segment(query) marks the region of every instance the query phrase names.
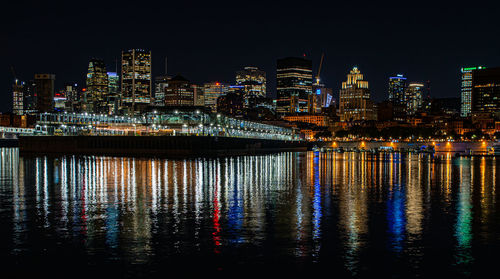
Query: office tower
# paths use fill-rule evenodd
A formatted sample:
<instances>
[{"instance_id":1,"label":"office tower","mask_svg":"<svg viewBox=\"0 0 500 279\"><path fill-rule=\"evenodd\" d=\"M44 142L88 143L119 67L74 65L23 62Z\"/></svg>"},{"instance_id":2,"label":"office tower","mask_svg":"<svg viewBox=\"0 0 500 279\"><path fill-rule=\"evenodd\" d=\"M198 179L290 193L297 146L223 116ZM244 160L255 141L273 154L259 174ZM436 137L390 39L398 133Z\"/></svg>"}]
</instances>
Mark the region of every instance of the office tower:
<instances>
[{"instance_id":1,"label":"office tower","mask_svg":"<svg viewBox=\"0 0 500 279\"><path fill-rule=\"evenodd\" d=\"M226 115L235 117L239 117L243 115L244 107L244 102L243 95L241 94L236 93L232 92L225 95L221 96L217 99L217 112Z\"/></svg>"},{"instance_id":2,"label":"office tower","mask_svg":"<svg viewBox=\"0 0 500 279\"><path fill-rule=\"evenodd\" d=\"M124 111L132 114L143 111L146 106L150 104L152 97L152 85L151 70L152 66L151 61L151 53L152 52L140 49L134 49L126 51L122 51L121 92L121 105Z\"/></svg>"},{"instance_id":3,"label":"office tower","mask_svg":"<svg viewBox=\"0 0 500 279\"><path fill-rule=\"evenodd\" d=\"M195 88L188 80L181 76L177 75L170 80L165 90L165 106L194 106Z\"/></svg>"},{"instance_id":4,"label":"office tower","mask_svg":"<svg viewBox=\"0 0 500 279\"><path fill-rule=\"evenodd\" d=\"M23 115L24 113L24 87L24 82L22 82L17 79L15 79L15 81L13 85L13 113L16 115Z\"/></svg>"},{"instance_id":5,"label":"office tower","mask_svg":"<svg viewBox=\"0 0 500 279\"><path fill-rule=\"evenodd\" d=\"M276 108L277 112L281 114L289 113L308 112L308 103L309 97L312 93L312 61L303 58L287 57L289 58L277 59L277 93Z\"/></svg>"},{"instance_id":6,"label":"office tower","mask_svg":"<svg viewBox=\"0 0 500 279\"><path fill-rule=\"evenodd\" d=\"M86 112L104 113L108 113L107 105L108 91L109 93L108 84L108 77L105 64L103 60L94 58L90 60L87 73L86 84L87 89L84 98L84 104Z\"/></svg>"},{"instance_id":7,"label":"office tower","mask_svg":"<svg viewBox=\"0 0 500 279\"><path fill-rule=\"evenodd\" d=\"M34 82L35 84L35 88L34 93L36 97L36 109L38 113L48 112L52 112L54 109L54 92L55 74L35 74L35 78Z\"/></svg>"},{"instance_id":8,"label":"office tower","mask_svg":"<svg viewBox=\"0 0 500 279\"><path fill-rule=\"evenodd\" d=\"M389 99L393 104L404 105L406 104L404 97L405 97L405 92L407 85L407 78L406 78L401 74L397 74L397 75L393 77L389 77L389 87L388 91Z\"/></svg>"},{"instance_id":9,"label":"office tower","mask_svg":"<svg viewBox=\"0 0 500 279\"><path fill-rule=\"evenodd\" d=\"M229 85L224 83L216 82L209 82L211 83L206 83L205 82L203 91L204 93L204 104L205 106L210 108L212 112L216 112L217 110L217 100L219 97L227 94L229 90Z\"/></svg>"},{"instance_id":10,"label":"office tower","mask_svg":"<svg viewBox=\"0 0 500 279\"><path fill-rule=\"evenodd\" d=\"M465 117L469 116L471 112L472 100L472 71L486 69L482 66L478 66L476 67L469 67L461 68L461 117Z\"/></svg>"},{"instance_id":11,"label":"office tower","mask_svg":"<svg viewBox=\"0 0 500 279\"><path fill-rule=\"evenodd\" d=\"M24 114L30 115L38 113L37 112L37 100L35 92L35 87L36 85L33 79L23 84L23 110Z\"/></svg>"},{"instance_id":12,"label":"office tower","mask_svg":"<svg viewBox=\"0 0 500 279\"><path fill-rule=\"evenodd\" d=\"M107 72L108 78L108 95L107 100L108 112L114 114L118 113L119 109L120 97L120 77L117 72Z\"/></svg>"},{"instance_id":13,"label":"office tower","mask_svg":"<svg viewBox=\"0 0 500 279\"><path fill-rule=\"evenodd\" d=\"M170 76L159 76L155 78L155 92L154 97L155 101L155 105L160 106L164 106L165 102L165 90L168 85L168 83L171 78Z\"/></svg>"},{"instance_id":14,"label":"office tower","mask_svg":"<svg viewBox=\"0 0 500 279\"><path fill-rule=\"evenodd\" d=\"M411 82L408 86L405 91L405 95L404 99L406 100L406 109L407 115L415 115L418 110L422 108L423 102L423 98L425 94L425 83Z\"/></svg>"},{"instance_id":15,"label":"office tower","mask_svg":"<svg viewBox=\"0 0 500 279\"><path fill-rule=\"evenodd\" d=\"M256 67L245 67L244 69L236 72L236 85L241 86L243 99L244 99L244 106L248 108L252 102L250 99L255 98L259 98L266 97L266 73Z\"/></svg>"},{"instance_id":16,"label":"office tower","mask_svg":"<svg viewBox=\"0 0 500 279\"><path fill-rule=\"evenodd\" d=\"M73 112L75 111L75 107L79 102L80 98L78 88L78 84L74 83L65 83L63 89L66 101L64 110L68 112Z\"/></svg>"},{"instance_id":17,"label":"office tower","mask_svg":"<svg viewBox=\"0 0 500 279\"><path fill-rule=\"evenodd\" d=\"M342 88L340 91L339 105L340 115L340 121L346 121L375 120L375 115L373 107L373 103L370 98L370 92L368 82L363 79L363 76L357 67L354 67L347 76L347 81L342 82Z\"/></svg>"},{"instance_id":18,"label":"office tower","mask_svg":"<svg viewBox=\"0 0 500 279\"><path fill-rule=\"evenodd\" d=\"M498 68L492 68L484 69L486 68L476 69L472 71L472 92L471 113L500 113L500 67Z\"/></svg>"}]
</instances>

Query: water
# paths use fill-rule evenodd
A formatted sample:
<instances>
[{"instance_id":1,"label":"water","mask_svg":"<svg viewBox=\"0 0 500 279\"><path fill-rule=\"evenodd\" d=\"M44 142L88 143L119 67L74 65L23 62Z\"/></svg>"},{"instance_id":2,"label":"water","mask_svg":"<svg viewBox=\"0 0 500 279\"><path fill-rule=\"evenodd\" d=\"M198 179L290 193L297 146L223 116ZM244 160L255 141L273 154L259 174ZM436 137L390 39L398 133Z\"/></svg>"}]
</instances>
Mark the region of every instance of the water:
<instances>
[{"instance_id":1,"label":"water","mask_svg":"<svg viewBox=\"0 0 500 279\"><path fill-rule=\"evenodd\" d=\"M223 276L324 276L324 271L330 277L371 277L380 275L399 278L441 276L449 278L480 276L497 269L500 240L500 218L496 188L499 183L499 164L496 158L453 158L446 156L386 154L374 155L359 153L328 154L309 152L223 158L180 160L104 157L96 156L20 157L16 148L0 148L0 243L3 274L62 277L81 275L96 277L157 277L202 275L206 277Z\"/></svg>"}]
</instances>

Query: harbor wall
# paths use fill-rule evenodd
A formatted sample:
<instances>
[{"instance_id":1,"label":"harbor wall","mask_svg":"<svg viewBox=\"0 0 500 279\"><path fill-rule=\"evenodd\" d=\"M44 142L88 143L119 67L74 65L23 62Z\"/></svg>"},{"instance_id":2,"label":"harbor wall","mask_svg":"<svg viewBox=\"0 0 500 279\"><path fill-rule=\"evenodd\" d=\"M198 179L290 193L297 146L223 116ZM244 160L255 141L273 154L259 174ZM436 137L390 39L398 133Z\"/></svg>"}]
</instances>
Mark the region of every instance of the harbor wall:
<instances>
[{"instance_id":1,"label":"harbor wall","mask_svg":"<svg viewBox=\"0 0 500 279\"><path fill-rule=\"evenodd\" d=\"M304 142L243 138L215 137L201 136L26 136L19 138L19 143L20 151L24 154L74 154L132 156L155 156L178 157L217 156L250 155L255 154L288 151L305 151L308 143Z\"/></svg>"}]
</instances>

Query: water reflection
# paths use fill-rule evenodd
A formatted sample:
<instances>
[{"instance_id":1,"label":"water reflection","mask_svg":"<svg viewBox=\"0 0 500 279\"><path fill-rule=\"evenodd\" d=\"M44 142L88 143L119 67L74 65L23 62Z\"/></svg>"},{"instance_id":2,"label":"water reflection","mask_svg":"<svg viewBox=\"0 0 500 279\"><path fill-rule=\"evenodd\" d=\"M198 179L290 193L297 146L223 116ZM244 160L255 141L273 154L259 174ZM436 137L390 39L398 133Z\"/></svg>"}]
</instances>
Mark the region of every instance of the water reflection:
<instances>
[{"instance_id":1,"label":"water reflection","mask_svg":"<svg viewBox=\"0 0 500 279\"><path fill-rule=\"evenodd\" d=\"M1 205L1 219L11 225L9 230L3 230L10 241L2 240L10 255L37 254L35 247L51 249L43 240L55 238L62 245L75 245L90 257L103 257L107 260L137 264L161 263L170 258L189 255L207 259L223 257L227 261L242 264L249 262L270 263L277 257L295 263L332 264L332 268L342 270L351 275L362 275L377 263L396 264L417 274L427 267L426 258L441 257L432 247L440 247L440 251L453 251L453 259L447 265L457 266L462 274L469 274L471 265L477 262L471 250L485 244L498 243L496 192L498 165L495 158L454 159L450 157L436 158L426 155L346 153L284 153L271 155L183 160L120 158L92 156L34 157L20 158L17 149L1 149L0 194L5 197ZM455 239L448 243L442 239Z\"/></svg>"}]
</instances>

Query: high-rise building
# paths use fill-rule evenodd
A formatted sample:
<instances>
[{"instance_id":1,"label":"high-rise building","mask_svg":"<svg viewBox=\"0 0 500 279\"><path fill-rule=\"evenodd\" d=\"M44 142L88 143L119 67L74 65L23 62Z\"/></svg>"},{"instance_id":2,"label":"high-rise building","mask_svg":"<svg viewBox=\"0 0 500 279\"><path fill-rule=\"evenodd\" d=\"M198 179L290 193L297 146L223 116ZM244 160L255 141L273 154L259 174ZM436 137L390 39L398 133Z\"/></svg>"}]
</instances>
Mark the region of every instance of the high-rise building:
<instances>
[{"instance_id":1,"label":"high-rise building","mask_svg":"<svg viewBox=\"0 0 500 279\"><path fill-rule=\"evenodd\" d=\"M155 93L154 97L155 101L155 105L160 106L164 106L165 104L165 90L171 77L166 75L164 76L157 76L155 79Z\"/></svg>"},{"instance_id":2,"label":"high-rise building","mask_svg":"<svg viewBox=\"0 0 500 279\"><path fill-rule=\"evenodd\" d=\"M404 98L406 102L406 111L407 115L415 115L415 114L418 110L422 108L423 102L423 98L425 94L425 83L411 82L408 86L405 91L405 96Z\"/></svg>"},{"instance_id":3,"label":"high-rise building","mask_svg":"<svg viewBox=\"0 0 500 279\"><path fill-rule=\"evenodd\" d=\"M94 58L90 60L88 67L86 82L87 89L84 98L84 102L85 110L89 112L107 113L108 109L107 102L109 89L108 86L108 76L105 64L103 60Z\"/></svg>"},{"instance_id":4,"label":"high-rise building","mask_svg":"<svg viewBox=\"0 0 500 279\"><path fill-rule=\"evenodd\" d=\"M282 114L289 113L308 112L308 105L309 97L312 93L312 61L304 58L288 57L289 58L277 59L277 92L276 109L278 113Z\"/></svg>"},{"instance_id":5,"label":"high-rise building","mask_svg":"<svg viewBox=\"0 0 500 279\"><path fill-rule=\"evenodd\" d=\"M24 113L24 91L23 86L24 88L24 82L22 82L17 79L16 79L14 84L13 85L13 113L17 115L23 115Z\"/></svg>"},{"instance_id":6,"label":"high-rise building","mask_svg":"<svg viewBox=\"0 0 500 279\"><path fill-rule=\"evenodd\" d=\"M79 102L80 98L78 88L78 84L76 83L65 83L63 89L66 101L64 110L68 112L72 112L75 111L75 108Z\"/></svg>"},{"instance_id":7,"label":"high-rise building","mask_svg":"<svg viewBox=\"0 0 500 279\"><path fill-rule=\"evenodd\" d=\"M35 84L35 88L34 92L36 96L36 109L38 113L48 112L52 112L54 109L54 92L55 74L35 74L35 78L34 82Z\"/></svg>"},{"instance_id":8,"label":"high-rise building","mask_svg":"<svg viewBox=\"0 0 500 279\"><path fill-rule=\"evenodd\" d=\"M216 82L209 82L211 83L206 83L205 82L203 91L204 93L204 104L205 106L210 108L212 112L216 112L217 110L217 99L222 96L227 94L229 90L229 85L224 83Z\"/></svg>"},{"instance_id":9,"label":"high-rise building","mask_svg":"<svg viewBox=\"0 0 500 279\"><path fill-rule=\"evenodd\" d=\"M150 104L152 97L152 82L151 71L152 67L151 60L151 53L152 52L140 49L134 49L126 51L122 51L121 92L121 105L126 112L133 114L133 113L142 111L146 106Z\"/></svg>"},{"instance_id":10,"label":"high-rise building","mask_svg":"<svg viewBox=\"0 0 500 279\"><path fill-rule=\"evenodd\" d=\"M472 71L477 70L486 69L482 66L478 66L476 67L467 67L461 68L461 117L465 117L469 116L471 112L472 100Z\"/></svg>"},{"instance_id":11,"label":"high-rise building","mask_svg":"<svg viewBox=\"0 0 500 279\"><path fill-rule=\"evenodd\" d=\"M500 67L497 68L488 68L476 69L472 71L472 92L471 113L500 113Z\"/></svg>"},{"instance_id":12,"label":"high-rise building","mask_svg":"<svg viewBox=\"0 0 500 279\"><path fill-rule=\"evenodd\" d=\"M37 112L37 100L35 90L36 85L34 81L35 80L30 80L23 85L23 110L24 114L30 114L28 115L36 114Z\"/></svg>"},{"instance_id":13,"label":"high-rise building","mask_svg":"<svg viewBox=\"0 0 500 279\"><path fill-rule=\"evenodd\" d=\"M339 102L340 121L346 121L375 120L376 116L373 107L373 103L370 98L370 92L368 82L364 80L363 76L357 67L354 67L347 76L347 81L342 82L342 87L340 91Z\"/></svg>"},{"instance_id":14,"label":"high-rise building","mask_svg":"<svg viewBox=\"0 0 500 279\"><path fill-rule=\"evenodd\" d=\"M181 76L177 75L170 80L167 87L165 89L165 106L194 106L195 86L189 82L190 81Z\"/></svg>"},{"instance_id":15,"label":"high-rise building","mask_svg":"<svg viewBox=\"0 0 500 279\"><path fill-rule=\"evenodd\" d=\"M250 99L253 98L259 98L266 97L266 73L256 67L245 67L244 69L236 72L236 86L242 86L242 90L244 102L244 106L247 107L252 103Z\"/></svg>"},{"instance_id":16,"label":"high-rise building","mask_svg":"<svg viewBox=\"0 0 500 279\"><path fill-rule=\"evenodd\" d=\"M108 78L108 95L107 100L108 112L111 113L118 113L119 109L120 95L120 77L117 72L107 72Z\"/></svg>"},{"instance_id":17,"label":"high-rise building","mask_svg":"<svg viewBox=\"0 0 500 279\"><path fill-rule=\"evenodd\" d=\"M405 96L405 92L407 85L407 78L402 74L397 74L397 75L393 77L389 77L389 87L388 91L389 99L394 104L401 105L405 105L406 103Z\"/></svg>"}]
</instances>

